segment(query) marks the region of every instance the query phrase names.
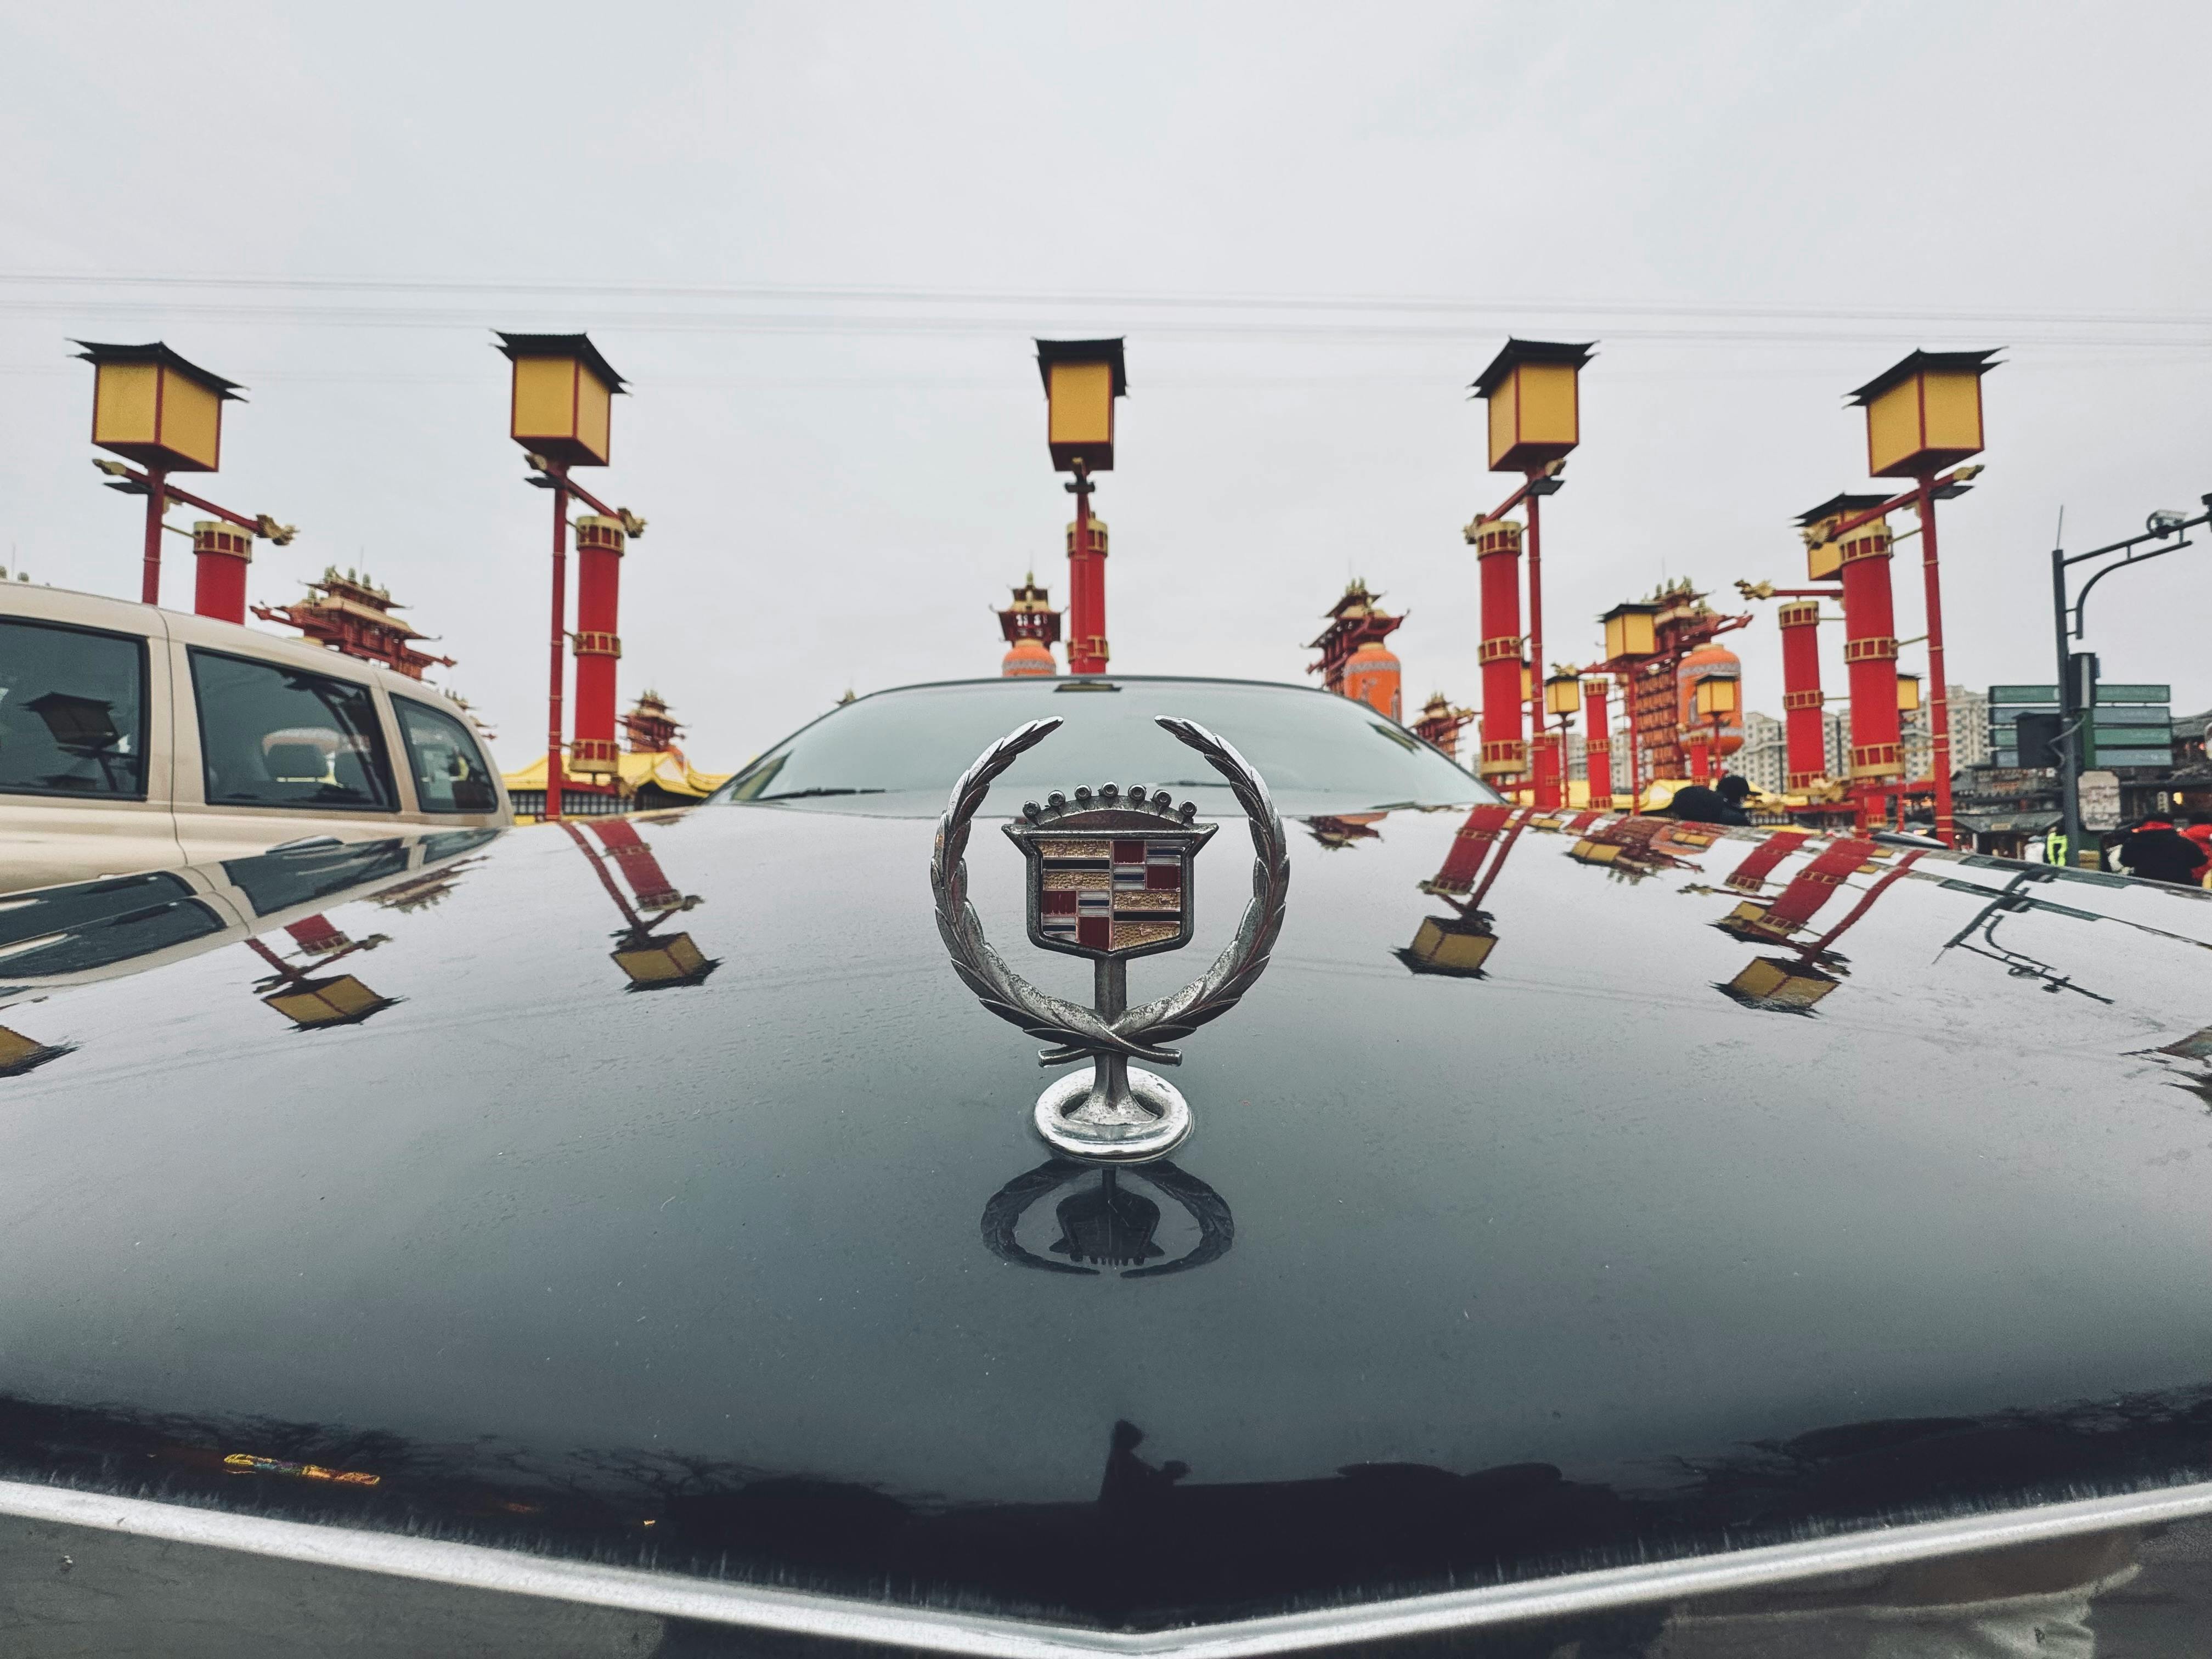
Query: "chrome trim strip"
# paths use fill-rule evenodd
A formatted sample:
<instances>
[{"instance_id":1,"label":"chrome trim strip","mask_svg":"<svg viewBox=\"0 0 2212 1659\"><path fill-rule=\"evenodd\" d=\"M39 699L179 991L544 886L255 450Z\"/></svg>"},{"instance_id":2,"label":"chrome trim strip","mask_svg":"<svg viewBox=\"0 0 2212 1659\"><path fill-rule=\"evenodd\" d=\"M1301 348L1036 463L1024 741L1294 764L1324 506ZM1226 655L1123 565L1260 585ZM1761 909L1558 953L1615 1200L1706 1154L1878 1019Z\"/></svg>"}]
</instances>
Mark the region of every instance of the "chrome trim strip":
<instances>
[{"instance_id":1,"label":"chrome trim strip","mask_svg":"<svg viewBox=\"0 0 2212 1659\"><path fill-rule=\"evenodd\" d=\"M1174 1656L1174 1659L1239 1659L1741 1591L1818 1574L1838 1573L2110 1529L2158 1524L2212 1513L2212 1482L1867 1531L1731 1553L1155 1633L1128 1634L1050 1626L950 1609L907 1607L501 1551L489 1547L230 1513L28 1483L0 1481L0 1514L453 1585L718 1623L990 1659L1073 1659L1091 1656Z\"/></svg>"}]
</instances>

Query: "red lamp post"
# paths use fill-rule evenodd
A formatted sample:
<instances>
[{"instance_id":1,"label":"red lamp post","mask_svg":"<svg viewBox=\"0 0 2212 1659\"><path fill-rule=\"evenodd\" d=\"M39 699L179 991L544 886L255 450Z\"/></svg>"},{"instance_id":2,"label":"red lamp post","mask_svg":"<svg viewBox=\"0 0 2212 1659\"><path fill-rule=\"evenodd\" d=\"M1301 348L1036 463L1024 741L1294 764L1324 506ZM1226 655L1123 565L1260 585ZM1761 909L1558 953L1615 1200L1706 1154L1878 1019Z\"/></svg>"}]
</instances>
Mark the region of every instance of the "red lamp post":
<instances>
[{"instance_id":1,"label":"red lamp post","mask_svg":"<svg viewBox=\"0 0 2212 1659\"><path fill-rule=\"evenodd\" d=\"M1531 661L1543 661L1540 498L1558 490L1563 462L1579 443L1578 373L1592 355L1592 344L1510 339L1471 387L1487 404L1487 457L1491 471L1522 471L1527 482L1506 503L1470 527L1470 542L1485 523L1525 502L1528 562L1528 650ZM1564 769L1559 740L1550 732L1539 691L1532 687L1526 694L1534 738L1528 773L1533 804L1540 809L1556 809L1564 800ZM1496 644L1487 597L1491 578L1485 573L1484 653ZM1490 685L1486 670L1486 721Z\"/></svg>"},{"instance_id":2,"label":"red lamp post","mask_svg":"<svg viewBox=\"0 0 2212 1659\"><path fill-rule=\"evenodd\" d=\"M609 508L572 479L572 466L605 466L610 455L611 398L626 392L625 383L585 335L500 333L498 348L512 362L510 436L522 447L534 471L528 482L553 494L548 740L544 818L560 818L564 784L562 763L568 507L571 495L590 506L616 533L611 547L602 538L592 541L590 550L613 555L598 564L592 590L594 615L608 625L592 633L590 650L579 637L579 689L605 695L605 731L594 735L611 747L613 724L612 662L620 653L614 629L622 536L641 537L645 522L625 508ZM601 775L599 749L576 769ZM585 659L594 659L587 674Z\"/></svg>"},{"instance_id":3,"label":"red lamp post","mask_svg":"<svg viewBox=\"0 0 2212 1659\"><path fill-rule=\"evenodd\" d=\"M161 342L131 344L77 341L79 357L95 366L93 443L143 465L143 471L116 461L95 459L94 465L110 476L112 489L147 496L142 561L142 603L158 605L164 516L172 500L200 507L218 520L195 526L195 613L242 624L246 618L246 572L255 536L287 545L297 532L264 514L250 518L179 489L168 482L172 473L219 470L222 405L238 399L238 385L190 362Z\"/></svg>"},{"instance_id":4,"label":"red lamp post","mask_svg":"<svg viewBox=\"0 0 2212 1659\"><path fill-rule=\"evenodd\" d=\"M1105 608L1106 526L1091 515L1091 474L1113 469L1115 404L1127 391L1122 338L1086 340L1036 340L1038 365L1048 398L1048 447L1054 469L1074 475L1066 489L1076 496L1076 516L1066 534L1070 568L1068 658L1071 675L1105 673L1109 659Z\"/></svg>"},{"instance_id":5,"label":"red lamp post","mask_svg":"<svg viewBox=\"0 0 2212 1659\"><path fill-rule=\"evenodd\" d=\"M1852 393L1853 403L1867 409L1869 471L1876 477L1912 477L1917 486L1910 500L1919 519L1930 679L1929 725L1936 837L1948 842L1954 838L1947 684L1935 501L1960 492L1979 468L1957 468L1984 448L1980 380L1994 366L1995 350L1930 353L1917 349ZM1956 468L1947 478L1936 476L1947 468Z\"/></svg>"}]
</instances>

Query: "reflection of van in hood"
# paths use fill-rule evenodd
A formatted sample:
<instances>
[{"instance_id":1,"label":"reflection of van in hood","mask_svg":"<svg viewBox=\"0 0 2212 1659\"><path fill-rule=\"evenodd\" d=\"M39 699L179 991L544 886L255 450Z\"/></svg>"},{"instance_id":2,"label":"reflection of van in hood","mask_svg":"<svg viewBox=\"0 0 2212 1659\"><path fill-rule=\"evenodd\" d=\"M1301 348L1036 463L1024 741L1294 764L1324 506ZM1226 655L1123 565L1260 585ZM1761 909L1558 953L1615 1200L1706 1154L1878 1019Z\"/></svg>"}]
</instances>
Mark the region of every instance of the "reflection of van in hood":
<instances>
[{"instance_id":1,"label":"reflection of van in hood","mask_svg":"<svg viewBox=\"0 0 2212 1659\"><path fill-rule=\"evenodd\" d=\"M0 1010L32 997L159 968L228 945L288 930L309 959L324 961L375 944L347 941L321 921L321 911L362 898L404 905L450 883L471 860L466 856L499 836L497 830L470 830L351 843L325 842L220 862L95 879L0 896Z\"/></svg>"},{"instance_id":2,"label":"reflection of van in hood","mask_svg":"<svg viewBox=\"0 0 2212 1659\"><path fill-rule=\"evenodd\" d=\"M428 686L369 662L210 618L60 589L11 586L0 589L0 891L231 859L310 836L348 842L390 837L405 829L495 828L512 823L507 799L483 737L459 707Z\"/></svg>"}]
</instances>

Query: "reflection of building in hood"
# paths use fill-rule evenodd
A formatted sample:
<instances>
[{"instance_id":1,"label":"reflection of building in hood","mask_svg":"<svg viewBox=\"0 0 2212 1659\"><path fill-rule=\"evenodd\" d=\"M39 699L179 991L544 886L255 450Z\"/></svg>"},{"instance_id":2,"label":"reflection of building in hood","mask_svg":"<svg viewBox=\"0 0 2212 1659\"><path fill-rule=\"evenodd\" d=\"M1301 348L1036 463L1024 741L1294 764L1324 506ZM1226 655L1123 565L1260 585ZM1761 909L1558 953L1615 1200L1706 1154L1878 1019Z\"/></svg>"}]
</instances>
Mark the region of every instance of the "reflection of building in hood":
<instances>
[{"instance_id":1,"label":"reflection of building in hood","mask_svg":"<svg viewBox=\"0 0 2212 1659\"><path fill-rule=\"evenodd\" d=\"M1388 813L1375 813L1316 817L1303 821L1316 841L1327 849L1339 850L1351 847L1364 840L1379 839L1382 833L1372 826L1387 817Z\"/></svg>"}]
</instances>

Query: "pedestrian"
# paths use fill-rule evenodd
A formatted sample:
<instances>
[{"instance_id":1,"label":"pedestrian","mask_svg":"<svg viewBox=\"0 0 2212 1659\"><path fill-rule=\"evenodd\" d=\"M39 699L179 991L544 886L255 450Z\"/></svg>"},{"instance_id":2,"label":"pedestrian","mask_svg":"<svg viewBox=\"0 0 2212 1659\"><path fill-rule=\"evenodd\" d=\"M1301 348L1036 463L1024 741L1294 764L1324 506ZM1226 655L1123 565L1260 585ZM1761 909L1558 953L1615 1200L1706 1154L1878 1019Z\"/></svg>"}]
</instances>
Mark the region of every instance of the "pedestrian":
<instances>
[{"instance_id":1,"label":"pedestrian","mask_svg":"<svg viewBox=\"0 0 2212 1659\"><path fill-rule=\"evenodd\" d=\"M2204 850L2162 817L2144 818L2120 841L2113 852L2117 861L2126 872L2136 878L2173 884L2196 885L2204 859Z\"/></svg>"},{"instance_id":2,"label":"pedestrian","mask_svg":"<svg viewBox=\"0 0 2212 1659\"><path fill-rule=\"evenodd\" d=\"M2212 815L2196 813L2188 816L2185 822L2178 825L2182 834L2197 846L2205 856L2197 875L2200 884L2212 885Z\"/></svg>"}]
</instances>

